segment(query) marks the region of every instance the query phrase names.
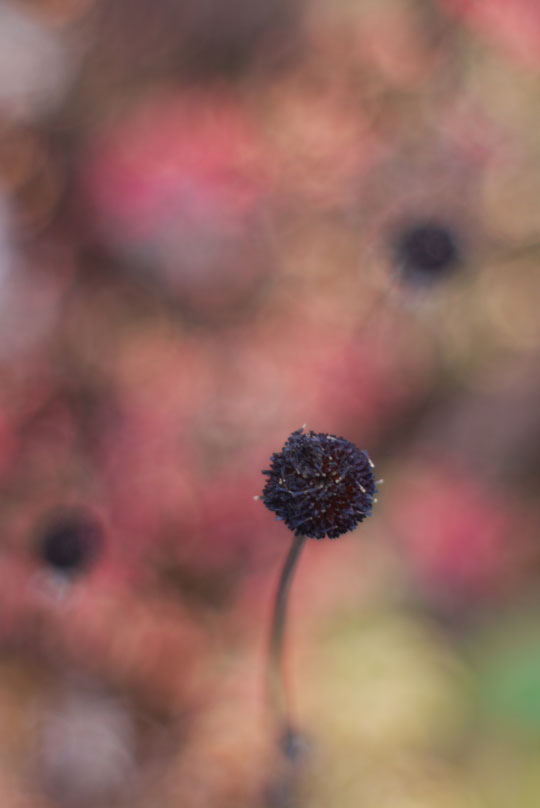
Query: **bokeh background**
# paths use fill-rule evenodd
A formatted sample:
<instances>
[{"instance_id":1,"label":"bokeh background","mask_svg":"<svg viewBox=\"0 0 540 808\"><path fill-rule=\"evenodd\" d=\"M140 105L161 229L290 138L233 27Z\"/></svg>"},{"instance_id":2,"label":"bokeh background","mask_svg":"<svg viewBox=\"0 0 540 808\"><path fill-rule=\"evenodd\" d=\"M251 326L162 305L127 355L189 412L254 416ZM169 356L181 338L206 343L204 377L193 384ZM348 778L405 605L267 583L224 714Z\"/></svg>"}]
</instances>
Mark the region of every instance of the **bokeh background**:
<instances>
[{"instance_id":1,"label":"bokeh background","mask_svg":"<svg viewBox=\"0 0 540 808\"><path fill-rule=\"evenodd\" d=\"M540 553L538 484L540 479L540 5L528 0L1 0L0 21L0 802L3 808L215 807L534 808L540 803ZM291 698L302 749L283 770L265 710L264 666L271 596L291 536L257 500L269 458L300 425L348 437L371 454L382 482L374 516L340 541L308 542L293 588L287 651Z\"/></svg>"}]
</instances>

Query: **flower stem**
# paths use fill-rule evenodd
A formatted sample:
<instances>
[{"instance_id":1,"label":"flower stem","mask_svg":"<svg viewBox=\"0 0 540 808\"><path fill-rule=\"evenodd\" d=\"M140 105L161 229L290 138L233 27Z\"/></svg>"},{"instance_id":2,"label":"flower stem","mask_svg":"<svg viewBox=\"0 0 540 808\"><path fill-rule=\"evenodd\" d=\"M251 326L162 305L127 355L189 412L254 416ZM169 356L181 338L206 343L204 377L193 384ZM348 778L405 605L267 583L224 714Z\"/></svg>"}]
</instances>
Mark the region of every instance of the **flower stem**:
<instances>
[{"instance_id":1,"label":"flower stem","mask_svg":"<svg viewBox=\"0 0 540 808\"><path fill-rule=\"evenodd\" d=\"M294 538L283 566L275 596L271 626L268 667L270 705L277 719L280 732L285 736L290 730L290 723L288 702L283 670L283 645L288 597L294 571L302 548L306 539L305 535L294 536Z\"/></svg>"}]
</instances>

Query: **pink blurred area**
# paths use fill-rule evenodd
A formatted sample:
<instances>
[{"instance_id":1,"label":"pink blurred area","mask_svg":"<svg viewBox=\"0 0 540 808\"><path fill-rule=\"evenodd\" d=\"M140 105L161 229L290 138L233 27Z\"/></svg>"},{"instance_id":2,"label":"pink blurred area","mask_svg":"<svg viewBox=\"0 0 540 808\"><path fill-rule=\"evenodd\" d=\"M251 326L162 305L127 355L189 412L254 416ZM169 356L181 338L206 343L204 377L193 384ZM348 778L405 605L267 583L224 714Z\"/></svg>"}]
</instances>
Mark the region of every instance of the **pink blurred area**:
<instances>
[{"instance_id":1,"label":"pink blurred area","mask_svg":"<svg viewBox=\"0 0 540 808\"><path fill-rule=\"evenodd\" d=\"M495 486L487 486L470 473L450 463L434 466L427 461L426 468L412 468L403 483L394 492L395 496L391 511L396 540L404 545L406 554L421 577L435 593L439 589L444 598L450 596L455 599L480 598L496 599L506 587L512 585L528 552L527 547L531 540L530 527L530 515L527 509L514 501Z\"/></svg>"},{"instance_id":2,"label":"pink blurred area","mask_svg":"<svg viewBox=\"0 0 540 808\"><path fill-rule=\"evenodd\" d=\"M442 0L441 5L451 13L459 16L481 36L496 47L500 47L509 57L527 68L535 71L539 68L540 36L540 10L534 0L516 0L509 2L498 0L491 2L484 0L474 0L470 3L466 0Z\"/></svg>"}]
</instances>

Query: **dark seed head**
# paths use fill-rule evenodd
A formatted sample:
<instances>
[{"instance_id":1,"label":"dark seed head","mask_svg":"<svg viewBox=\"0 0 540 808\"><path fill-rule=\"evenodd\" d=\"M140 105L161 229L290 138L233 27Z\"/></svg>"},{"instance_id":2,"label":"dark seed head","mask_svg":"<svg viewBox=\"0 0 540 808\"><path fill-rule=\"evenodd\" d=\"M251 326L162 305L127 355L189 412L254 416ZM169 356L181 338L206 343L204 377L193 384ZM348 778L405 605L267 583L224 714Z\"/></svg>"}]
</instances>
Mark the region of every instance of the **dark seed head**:
<instances>
[{"instance_id":1,"label":"dark seed head","mask_svg":"<svg viewBox=\"0 0 540 808\"><path fill-rule=\"evenodd\" d=\"M299 429L291 434L280 453L272 454L270 469L262 472L269 477L262 492L262 499L265 505L296 534L318 539L326 537L336 538L344 533L352 530L371 513L376 489L373 466L366 452L360 450L351 442L340 437Z\"/></svg>"},{"instance_id":2,"label":"dark seed head","mask_svg":"<svg viewBox=\"0 0 540 808\"><path fill-rule=\"evenodd\" d=\"M453 272L458 267L462 260L460 240L450 227L433 220L426 220L405 228L396 235L392 244L394 262L402 279L421 284L430 284L442 279Z\"/></svg>"},{"instance_id":3,"label":"dark seed head","mask_svg":"<svg viewBox=\"0 0 540 808\"><path fill-rule=\"evenodd\" d=\"M95 516L85 509L79 508L59 512L50 517L40 531L37 542L37 554L45 564L61 574L72 575L85 571L96 559L102 548L104 539L102 526Z\"/></svg>"}]
</instances>

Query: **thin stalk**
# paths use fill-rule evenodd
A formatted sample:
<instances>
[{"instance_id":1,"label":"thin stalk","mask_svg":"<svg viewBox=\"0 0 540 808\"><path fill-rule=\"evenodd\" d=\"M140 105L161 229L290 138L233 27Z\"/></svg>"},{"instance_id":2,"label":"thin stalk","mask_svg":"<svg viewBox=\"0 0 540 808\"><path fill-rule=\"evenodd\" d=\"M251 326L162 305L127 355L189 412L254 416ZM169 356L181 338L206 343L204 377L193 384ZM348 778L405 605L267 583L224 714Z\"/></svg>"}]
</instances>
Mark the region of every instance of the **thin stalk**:
<instances>
[{"instance_id":1,"label":"thin stalk","mask_svg":"<svg viewBox=\"0 0 540 808\"><path fill-rule=\"evenodd\" d=\"M272 617L270 638L268 667L270 704L276 717L281 731L286 734L290 728L289 709L283 669L283 648L288 597L293 576L301 550L306 540L303 534L294 538L283 566L276 592Z\"/></svg>"}]
</instances>

